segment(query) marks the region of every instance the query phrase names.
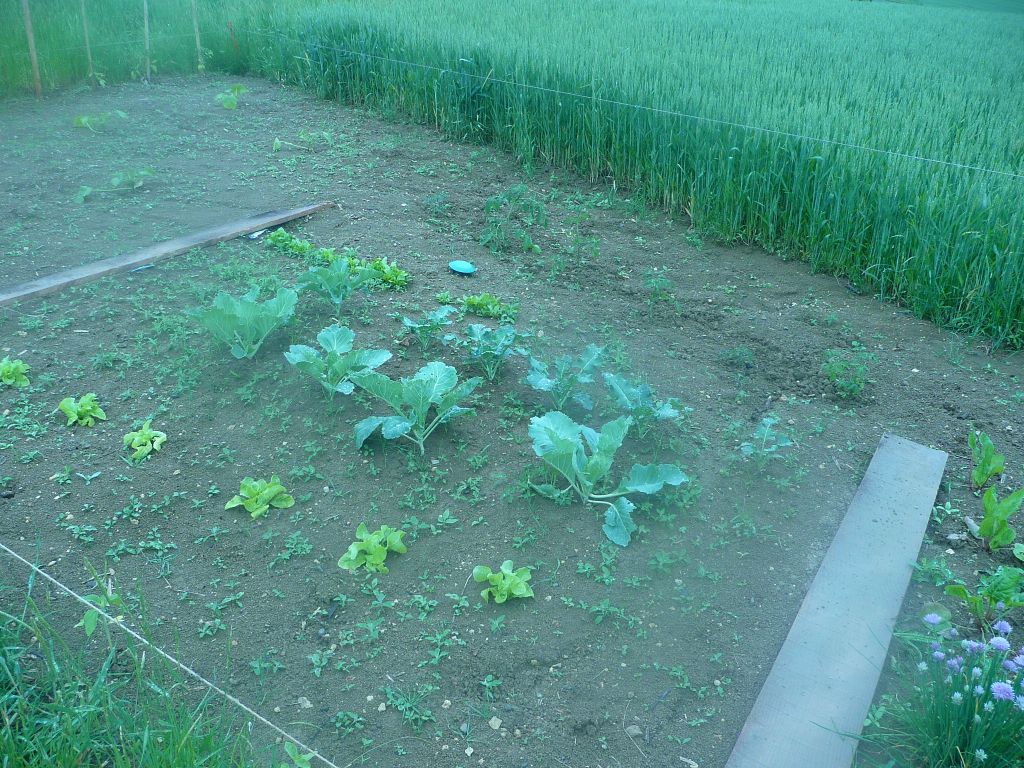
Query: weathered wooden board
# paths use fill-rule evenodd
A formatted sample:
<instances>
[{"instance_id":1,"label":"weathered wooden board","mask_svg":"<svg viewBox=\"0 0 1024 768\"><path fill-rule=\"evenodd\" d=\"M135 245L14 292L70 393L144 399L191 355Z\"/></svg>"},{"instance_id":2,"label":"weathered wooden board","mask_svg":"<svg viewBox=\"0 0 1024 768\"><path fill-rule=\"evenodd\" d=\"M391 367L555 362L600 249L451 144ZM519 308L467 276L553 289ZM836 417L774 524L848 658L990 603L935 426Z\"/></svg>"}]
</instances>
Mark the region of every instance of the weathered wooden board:
<instances>
[{"instance_id":1,"label":"weathered wooden board","mask_svg":"<svg viewBox=\"0 0 1024 768\"><path fill-rule=\"evenodd\" d=\"M336 205L330 202L319 202L296 208L267 212L195 232L175 239L152 245L130 254L105 259L69 269L16 285L8 289L0 289L0 307L15 302L42 296L108 275L126 271L184 253L194 248L232 239L241 235L282 224Z\"/></svg>"},{"instance_id":2,"label":"weathered wooden board","mask_svg":"<svg viewBox=\"0 0 1024 768\"><path fill-rule=\"evenodd\" d=\"M803 603L729 758L728 768L849 768L858 742L841 734L859 734L887 656L888 647L945 467L947 454L888 434L882 438L865 475Z\"/></svg>"}]
</instances>

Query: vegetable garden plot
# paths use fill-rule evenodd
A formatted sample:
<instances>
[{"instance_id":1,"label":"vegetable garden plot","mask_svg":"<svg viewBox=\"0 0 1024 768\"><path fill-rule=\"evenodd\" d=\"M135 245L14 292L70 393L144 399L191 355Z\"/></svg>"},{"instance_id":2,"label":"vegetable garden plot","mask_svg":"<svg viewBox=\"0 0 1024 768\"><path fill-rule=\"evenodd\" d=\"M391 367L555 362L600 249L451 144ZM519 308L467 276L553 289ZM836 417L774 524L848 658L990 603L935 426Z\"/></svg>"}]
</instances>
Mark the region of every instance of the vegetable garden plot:
<instances>
[{"instance_id":1,"label":"vegetable garden plot","mask_svg":"<svg viewBox=\"0 0 1024 768\"><path fill-rule=\"evenodd\" d=\"M998 424L1016 412L1012 378L985 373L1002 400L961 412L974 383L942 358L946 336L836 288L834 283L746 251L710 250L695 235L570 179L527 180L500 158L476 155L402 132L402 152L369 154L335 190L344 208L258 242L236 241L6 311L0 328L11 381L2 390L0 473L12 498L1 501L0 537L54 565L50 572L75 585L108 566L129 616L145 615L157 640L345 765L365 753L367 765L570 764L676 765L681 757L721 766L882 430L889 429L954 446L972 418ZM68 427L57 403L71 396L76 415L89 392L104 417ZM275 168L297 187L319 168L282 157ZM476 262L479 275L464 281L446 271L452 257ZM441 174L417 172L432 156ZM383 128L365 120L367 143Z\"/></svg>"}]
</instances>

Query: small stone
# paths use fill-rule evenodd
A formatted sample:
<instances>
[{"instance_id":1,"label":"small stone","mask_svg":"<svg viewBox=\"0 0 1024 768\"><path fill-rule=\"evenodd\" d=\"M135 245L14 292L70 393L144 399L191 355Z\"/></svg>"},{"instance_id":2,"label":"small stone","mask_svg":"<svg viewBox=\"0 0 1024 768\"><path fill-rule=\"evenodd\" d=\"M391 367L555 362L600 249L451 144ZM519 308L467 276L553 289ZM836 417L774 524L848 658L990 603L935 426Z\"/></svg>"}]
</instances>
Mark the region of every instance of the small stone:
<instances>
[{"instance_id":1,"label":"small stone","mask_svg":"<svg viewBox=\"0 0 1024 768\"><path fill-rule=\"evenodd\" d=\"M629 726L625 728L625 733L629 736L633 738L639 737L643 735L643 730L638 726L634 724Z\"/></svg>"},{"instance_id":2,"label":"small stone","mask_svg":"<svg viewBox=\"0 0 1024 768\"><path fill-rule=\"evenodd\" d=\"M378 705L377 710L379 712L385 712L386 710L386 703L382 702Z\"/></svg>"},{"instance_id":3,"label":"small stone","mask_svg":"<svg viewBox=\"0 0 1024 768\"><path fill-rule=\"evenodd\" d=\"M680 759L684 765L688 768L699 768L698 763L688 758L680 756Z\"/></svg>"},{"instance_id":4,"label":"small stone","mask_svg":"<svg viewBox=\"0 0 1024 768\"><path fill-rule=\"evenodd\" d=\"M500 729L502 724L502 720L496 716L492 716L488 722L489 727L496 731Z\"/></svg>"},{"instance_id":5,"label":"small stone","mask_svg":"<svg viewBox=\"0 0 1024 768\"><path fill-rule=\"evenodd\" d=\"M452 706L452 702L450 700L446 699L442 702L441 708L446 710L450 708Z\"/></svg>"},{"instance_id":6,"label":"small stone","mask_svg":"<svg viewBox=\"0 0 1024 768\"><path fill-rule=\"evenodd\" d=\"M520 738L522 735L521 729L517 728L513 730L513 736L516 738Z\"/></svg>"},{"instance_id":7,"label":"small stone","mask_svg":"<svg viewBox=\"0 0 1024 768\"><path fill-rule=\"evenodd\" d=\"M468 756L473 756L471 755L475 752L474 751L472 747L467 747L464 753Z\"/></svg>"},{"instance_id":8,"label":"small stone","mask_svg":"<svg viewBox=\"0 0 1024 768\"><path fill-rule=\"evenodd\" d=\"M307 709L312 708L312 704L308 698L303 696L297 699L297 704L300 709Z\"/></svg>"}]
</instances>

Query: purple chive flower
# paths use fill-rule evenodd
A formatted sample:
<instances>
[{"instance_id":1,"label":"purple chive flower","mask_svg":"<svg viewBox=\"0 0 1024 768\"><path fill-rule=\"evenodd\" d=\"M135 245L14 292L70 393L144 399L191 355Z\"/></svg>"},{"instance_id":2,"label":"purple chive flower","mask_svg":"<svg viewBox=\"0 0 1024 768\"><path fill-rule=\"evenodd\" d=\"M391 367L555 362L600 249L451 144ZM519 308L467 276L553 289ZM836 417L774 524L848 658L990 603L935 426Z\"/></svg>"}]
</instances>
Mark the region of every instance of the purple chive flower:
<instances>
[{"instance_id":1,"label":"purple chive flower","mask_svg":"<svg viewBox=\"0 0 1024 768\"><path fill-rule=\"evenodd\" d=\"M924 616L923 619L924 622L932 626L936 626L942 623L943 619L939 614L933 613L929 613Z\"/></svg>"},{"instance_id":2,"label":"purple chive flower","mask_svg":"<svg viewBox=\"0 0 1024 768\"><path fill-rule=\"evenodd\" d=\"M993 701L986 701L983 708L986 713L991 713L995 710L995 705Z\"/></svg>"},{"instance_id":3,"label":"purple chive flower","mask_svg":"<svg viewBox=\"0 0 1024 768\"><path fill-rule=\"evenodd\" d=\"M962 704L963 696L961 692L958 691L953 693L951 698L953 703L957 705ZM1024 699L1024 696L1018 698Z\"/></svg>"},{"instance_id":4,"label":"purple chive flower","mask_svg":"<svg viewBox=\"0 0 1024 768\"><path fill-rule=\"evenodd\" d=\"M983 674L982 670L978 667L972 667L971 673L972 679L978 680Z\"/></svg>"},{"instance_id":5,"label":"purple chive flower","mask_svg":"<svg viewBox=\"0 0 1024 768\"><path fill-rule=\"evenodd\" d=\"M1008 635L1012 630L1012 626L1006 621L1001 619L993 625L993 630L1002 635Z\"/></svg>"},{"instance_id":6,"label":"purple chive flower","mask_svg":"<svg viewBox=\"0 0 1024 768\"><path fill-rule=\"evenodd\" d=\"M951 627L945 631L945 636L949 639L954 639L958 637L959 633L955 627Z\"/></svg>"},{"instance_id":7,"label":"purple chive flower","mask_svg":"<svg viewBox=\"0 0 1024 768\"><path fill-rule=\"evenodd\" d=\"M933 658L937 661L943 661L945 658L945 654L941 651L937 650L932 653Z\"/></svg>"},{"instance_id":8,"label":"purple chive flower","mask_svg":"<svg viewBox=\"0 0 1024 768\"><path fill-rule=\"evenodd\" d=\"M984 644L971 640L964 640L962 643L962 647L969 653L979 653L985 648Z\"/></svg>"},{"instance_id":9,"label":"purple chive flower","mask_svg":"<svg viewBox=\"0 0 1024 768\"><path fill-rule=\"evenodd\" d=\"M1016 673L1018 669L1017 664L1012 660L1007 659L1002 662L1002 668L1007 671L1011 673Z\"/></svg>"},{"instance_id":10,"label":"purple chive flower","mask_svg":"<svg viewBox=\"0 0 1024 768\"><path fill-rule=\"evenodd\" d=\"M1024 667L1024 654L1019 654L1014 657L1012 661L1018 667Z\"/></svg>"},{"instance_id":11,"label":"purple chive flower","mask_svg":"<svg viewBox=\"0 0 1024 768\"><path fill-rule=\"evenodd\" d=\"M1024 695L1018 695L1014 701L1015 707L1020 710L1024 710Z\"/></svg>"},{"instance_id":12,"label":"purple chive flower","mask_svg":"<svg viewBox=\"0 0 1024 768\"><path fill-rule=\"evenodd\" d=\"M992 683L990 690L994 699L1004 701L1013 701L1015 697L1012 686L1008 683L1000 681Z\"/></svg>"},{"instance_id":13,"label":"purple chive flower","mask_svg":"<svg viewBox=\"0 0 1024 768\"><path fill-rule=\"evenodd\" d=\"M946 666L952 673L957 674L961 673L963 661L962 657L957 657L951 658L946 661Z\"/></svg>"},{"instance_id":14,"label":"purple chive flower","mask_svg":"<svg viewBox=\"0 0 1024 768\"><path fill-rule=\"evenodd\" d=\"M989 642L989 646L995 650L1001 652L1009 651L1010 645L1006 638L1001 636L997 636L992 638Z\"/></svg>"},{"instance_id":15,"label":"purple chive flower","mask_svg":"<svg viewBox=\"0 0 1024 768\"><path fill-rule=\"evenodd\" d=\"M975 696L982 696L985 694L985 690L983 686L977 685L973 687L973 692Z\"/></svg>"},{"instance_id":16,"label":"purple chive flower","mask_svg":"<svg viewBox=\"0 0 1024 768\"><path fill-rule=\"evenodd\" d=\"M923 661L917 664L917 668L919 672L923 672L927 671L928 667L927 663Z\"/></svg>"}]
</instances>

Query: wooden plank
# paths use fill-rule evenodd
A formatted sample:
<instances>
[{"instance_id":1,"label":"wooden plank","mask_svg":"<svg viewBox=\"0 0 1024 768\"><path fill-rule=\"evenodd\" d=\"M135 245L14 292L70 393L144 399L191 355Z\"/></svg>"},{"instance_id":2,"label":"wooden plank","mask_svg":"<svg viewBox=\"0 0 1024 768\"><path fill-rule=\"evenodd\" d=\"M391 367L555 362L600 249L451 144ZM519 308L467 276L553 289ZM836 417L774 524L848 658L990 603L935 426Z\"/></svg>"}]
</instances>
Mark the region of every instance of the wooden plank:
<instances>
[{"instance_id":1,"label":"wooden plank","mask_svg":"<svg viewBox=\"0 0 1024 768\"><path fill-rule=\"evenodd\" d=\"M849 768L858 742L840 733L859 734L888 652L888 647L945 467L948 454L887 434L881 441L843 521L825 557L729 758L726 768Z\"/></svg>"},{"instance_id":2,"label":"wooden plank","mask_svg":"<svg viewBox=\"0 0 1024 768\"><path fill-rule=\"evenodd\" d=\"M327 208L338 207L333 202L319 202L296 208L263 213L195 232L184 236L152 245L130 254L113 257L66 270L16 285L8 289L0 289L0 307L14 302L38 297L59 291L67 287L87 282L101 277L126 271L184 253L192 249L232 239L241 235L279 225L297 218L303 217Z\"/></svg>"}]
</instances>

